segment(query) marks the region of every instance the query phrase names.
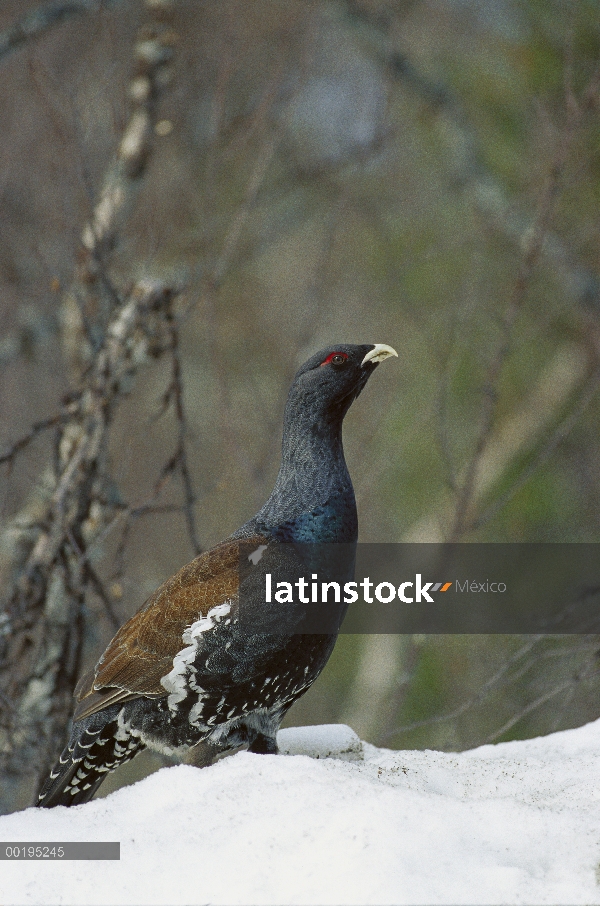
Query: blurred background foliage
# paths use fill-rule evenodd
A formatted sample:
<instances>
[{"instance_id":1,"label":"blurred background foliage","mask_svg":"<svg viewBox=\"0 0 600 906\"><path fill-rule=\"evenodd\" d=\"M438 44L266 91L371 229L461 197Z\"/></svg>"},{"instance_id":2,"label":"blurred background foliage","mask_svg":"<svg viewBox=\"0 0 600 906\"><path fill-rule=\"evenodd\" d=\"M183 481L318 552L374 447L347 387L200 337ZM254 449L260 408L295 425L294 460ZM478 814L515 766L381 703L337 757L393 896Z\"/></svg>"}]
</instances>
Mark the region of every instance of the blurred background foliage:
<instances>
[{"instance_id":1,"label":"blurred background foliage","mask_svg":"<svg viewBox=\"0 0 600 906\"><path fill-rule=\"evenodd\" d=\"M597 441L600 369L600 9L590 0L182 0L174 4L173 75L160 104L153 156L109 265L122 285L148 275L175 280L183 289L179 305L187 448L200 544L209 548L253 514L267 495L277 472L282 408L294 370L311 353L330 342L388 342L399 351L399 362L382 369L346 419L345 448L357 495L361 541L597 542L600 534L600 460ZM144 14L142 3L121 0L66 21L1 60L0 153L0 451L50 414L69 391L78 348L69 287L78 261L80 238L127 119L132 44ZM347 636L341 636L324 675L288 715L287 725L343 721L376 745L453 750L570 727L598 717L597 638ZM166 510L112 523L94 546L94 567L109 589L119 621L127 619L155 587L193 556L177 480L167 480L157 500ZM114 498L142 508L174 447L175 420L161 402L169 381L167 362L148 360L112 426L109 454ZM38 490L53 440L43 435L2 474L0 517L6 526ZM91 666L114 631L103 603L92 594L87 602L85 666ZM105 792L161 764L146 754L108 779ZM0 33L37 4L29 0L3 0ZM30 792L18 786L2 808L27 804Z\"/></svg>"}]
</instances>

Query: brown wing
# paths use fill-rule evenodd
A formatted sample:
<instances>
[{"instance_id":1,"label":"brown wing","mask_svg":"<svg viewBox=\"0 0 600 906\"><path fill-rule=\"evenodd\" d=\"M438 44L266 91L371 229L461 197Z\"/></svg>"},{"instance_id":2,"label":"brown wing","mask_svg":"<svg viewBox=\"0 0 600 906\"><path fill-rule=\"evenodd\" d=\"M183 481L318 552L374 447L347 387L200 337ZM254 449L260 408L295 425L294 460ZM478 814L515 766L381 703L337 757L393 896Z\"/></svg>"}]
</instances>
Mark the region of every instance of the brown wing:
<instances>
[{"instance_id":1,"label":"brown wing","mask_svg":"<svg viewBox=\"0 0 600 906\"><path fill-rule=\"evenodd\" d=\"M82 677L75 691L77 702L74 719L79 720L114 703L128 700L141 695L151 697L168 695L159 681L173 668L173 659L183 646L182 635L185 629L216 605L237 597L239 576L239 541L226 541L199 556L181 569L155 591L136 614L118 631L97 664L95 670ZM243 543L264 544L265 538L258 536L244 539Z\"/></svg>"}]
</instances>

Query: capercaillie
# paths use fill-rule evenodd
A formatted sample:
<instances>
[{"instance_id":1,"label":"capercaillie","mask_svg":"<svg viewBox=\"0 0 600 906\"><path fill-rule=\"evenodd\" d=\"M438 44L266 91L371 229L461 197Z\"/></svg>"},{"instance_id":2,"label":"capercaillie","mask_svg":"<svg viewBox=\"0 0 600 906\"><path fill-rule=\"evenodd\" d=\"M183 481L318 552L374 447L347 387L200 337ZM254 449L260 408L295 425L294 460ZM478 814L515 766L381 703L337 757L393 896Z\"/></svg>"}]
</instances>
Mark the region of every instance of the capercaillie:
<instances>
[{"instance_id":1,"label":"capercaillie","mask_svg":"<svg viewBox=\"0 0 600 906\"><path fill-rule=\"evenodd\" d=\"M356 544L358 527L355 498L342 447L342 422L349 408L361 392L380 361L397 354L389 345L339 345L318 352L299 369L289 392L284 415L281 465L272 494L258 513L222 543L200 555L160 586L130 620L121 627L92 671L81 679L76 690L76 705L70 739L39 795L38 806L76 805L90 800L107 774L147 747L198 766L208 765L219 755L243 746L256 753L277 753L276 733L289 707L310 687L325 666L336 640L336 631L300 634L287 624L271 624L267 632L261 622L264 602L257 598L241 620L239 586L240 545L250 546L256 563L281 543Z\"/></svg>"}]
</instances>

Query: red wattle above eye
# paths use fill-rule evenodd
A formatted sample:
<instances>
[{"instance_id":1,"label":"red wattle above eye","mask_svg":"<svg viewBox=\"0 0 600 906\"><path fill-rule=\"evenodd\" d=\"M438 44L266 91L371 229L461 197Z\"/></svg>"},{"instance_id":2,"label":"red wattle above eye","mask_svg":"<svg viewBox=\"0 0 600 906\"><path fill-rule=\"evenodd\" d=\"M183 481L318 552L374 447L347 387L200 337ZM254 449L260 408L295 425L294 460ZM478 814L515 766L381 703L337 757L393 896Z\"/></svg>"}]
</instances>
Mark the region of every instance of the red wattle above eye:
<instances>
[{"instance_id":1,"label":"red wattle above eye","mask_svg":"<svg viewBox=\"0 0 600 906\"><path fill-rule=\"evenodd\" d=\"M343 357L346 361L348 358L348 354L341 352L333 352L322 362L320 368L330 363L334 357L339 356Z\"/></svg>"}]
</instances>

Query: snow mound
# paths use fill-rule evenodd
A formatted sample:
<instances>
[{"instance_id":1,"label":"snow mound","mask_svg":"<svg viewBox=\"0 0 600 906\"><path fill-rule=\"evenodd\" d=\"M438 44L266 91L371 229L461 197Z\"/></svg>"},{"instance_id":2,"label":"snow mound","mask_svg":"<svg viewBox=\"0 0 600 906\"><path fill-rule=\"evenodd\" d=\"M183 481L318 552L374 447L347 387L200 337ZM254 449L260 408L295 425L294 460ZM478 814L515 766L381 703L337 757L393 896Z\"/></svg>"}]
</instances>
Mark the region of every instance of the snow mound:
<instances>
[{"instance_id":1,"label":"snow mound","mask_svg":"<svg viewBox=\"0 0 600 906\"><path fill-rule=\"evenodd\" d=\"M339 724L291 728L281 730L278 734L278 746L281 754L290 755L304 755L314 758L334 758L350 761L359 761L364 759L363 744L355 732L348 726Z\"/></svg>"},{"instance_id":2,"label":"snow mound","mask_svg":"<svg viewBox=\"0 0 600 906\"><path fill-rule=\"evenodd\" d=\"M120 840L121 862L3 862L0 871L0 902L4 904L109 904L364 904L600 904L600 723L534 740L490 746L459 754L378 749L360 741L348 726L284 729L278 738L284 755L272 756L239 753L202 770L182 765L164 769L101 800L70 809L28 810L0 818L0 839L13 842Z\"/></svg>"}]
</instances>

